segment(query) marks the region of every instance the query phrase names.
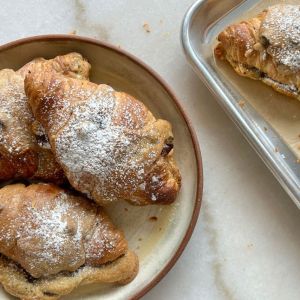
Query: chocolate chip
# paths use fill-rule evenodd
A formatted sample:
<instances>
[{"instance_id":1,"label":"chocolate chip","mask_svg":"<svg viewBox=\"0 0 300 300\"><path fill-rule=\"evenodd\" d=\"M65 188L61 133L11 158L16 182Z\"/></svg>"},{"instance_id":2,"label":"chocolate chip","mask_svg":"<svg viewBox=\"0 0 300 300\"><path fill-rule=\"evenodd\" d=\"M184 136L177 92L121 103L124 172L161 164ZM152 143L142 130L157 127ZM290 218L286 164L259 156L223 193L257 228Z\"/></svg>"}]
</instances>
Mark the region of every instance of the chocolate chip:
<instances>
[{"instance_id":1,"label":"chocolate chip","mask_svg":"<svg viewBox=\"0 0 300 300\"><path fill-rule=\"evenodd\" d=\"M5 127L5 126L4 122L0 120L0 129L4 129Z\"/></svg>"},{"instance_id":2,"label":"chocolate chip","mask_svg":"<svg viewBox=\"0 0 300 300\"><path fill-rule=\"evenodd\" d=\"M170 137L166 139L165 142L165 143L161 152L161 155L164 156L168 155L171 150L173 149L174 145L173 143L174 139L173 137Z\"/></svg>"},{"instance_id":3,"label":"chocolate chip","mask_svg":"<svg viewBox=\"0 0 300 300\"><path fill-rule=\"evenodd\" d=\"M267 78L268 77L266 73L261 72L260 76L262 77L260 78Z\"/></svg>"},{"instance_id":4,"label":"chocolate chip","mask_svg":"<svg viewBox=\"0 0 300 300\"><path fill-rule=\"evenodd\" d=\"M33 277L28 273L24 270L23 271L27 281L30 283L34 283L38 280L37 279Z\"/></svg>"},{"instance_id":5,"label":"chocolate chip","mask_svg":"<svg viewBox=\"0 0 300 300\"><path fill-rule=\"evenodd\" d=\"M270 42L265 36L261 36L260 41L262 45L266 48L268 48L270 44Z\"/></svg>"},{"instance_id":6,"label":"chocolate chip","mask_svg":"<svg viewBox=\"0 0 300 300\"><path fill-rule=\"evenodd\" d=\"M60 296L58 294L51 292L46 291L42 293L46 296L52 297L55 297Z\"/></svg>"},{"instance_id":7,"label":"chocolate chip","mask_svg":"<svg viewBox=\"0 0 300 300\"><path fill-rule=\"evenodd\" d=\"M44 144L48 143L48 140L46 135L42 134L43 135L36 135L36 139L38 144L40 145L44 145Z\"/></svg>"},{"instance_id":8,"label":"chocolate chip","mask_svg":"<svg viewBox=\"0 0 300 300\"><path fill-rule=\"evenodd\" d=\"M248 64L243 64L243 67L248 70L248 71L252 73L251 75L254 76L259 79L260 78L264 78L265 74L258 69L258 68L252 66L246 65Z\"/></svg>"}]
</instances>

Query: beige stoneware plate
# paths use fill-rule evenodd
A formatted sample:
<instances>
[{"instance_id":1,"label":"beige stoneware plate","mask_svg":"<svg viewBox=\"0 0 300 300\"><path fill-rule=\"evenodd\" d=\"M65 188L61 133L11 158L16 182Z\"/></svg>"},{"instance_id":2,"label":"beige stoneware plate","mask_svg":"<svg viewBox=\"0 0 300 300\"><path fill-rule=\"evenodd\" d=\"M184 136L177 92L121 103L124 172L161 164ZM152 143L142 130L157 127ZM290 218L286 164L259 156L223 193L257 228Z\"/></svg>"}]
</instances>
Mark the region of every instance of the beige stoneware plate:
<instances>
[{"instance_id":1,"label":"beige stoneware plate","mask_svg":"<svg viewBox=\"0 0 300 300\"><path fill-rule=\"evenodd\" d=\"M202 195L202 165L200 153L195 135L187 118L174 95L159 76L141 62L129 54L117 48L92 39L67 35L47 35L27 38L0 46L0 68L11 68L16 69L32 59L40 56L48 58L74 51L78 52L88 59L92 66L91 81L98 83L105 83L111 85L117 90L128 92L146 104L156 117L164 118L172 123L175 137L175 157L177 161L183 178L182 189L176 202L170 206L157 206L135 207L126 203L113 205L106 210L117 225L124 230L131 249L135 250L140 260L140 271L136 279L128 285L119 287L94 285L82 287L63 299L73 300L82 299L88 300L95 299L138 299L154 286L173 266L185 247L192 233L199 213ZM0 288L0 299L14 299L9 296Z\"/></svg>"}]
</instances>

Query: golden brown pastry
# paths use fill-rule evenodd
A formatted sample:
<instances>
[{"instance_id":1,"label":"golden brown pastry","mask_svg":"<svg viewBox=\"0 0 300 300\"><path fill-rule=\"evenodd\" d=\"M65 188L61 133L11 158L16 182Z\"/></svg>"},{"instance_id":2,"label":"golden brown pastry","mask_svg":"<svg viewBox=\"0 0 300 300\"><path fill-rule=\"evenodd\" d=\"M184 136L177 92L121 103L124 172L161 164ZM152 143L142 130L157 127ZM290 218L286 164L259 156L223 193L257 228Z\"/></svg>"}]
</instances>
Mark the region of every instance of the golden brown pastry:
<instances>
[{"instance_id":1,"label":"golden brown pastry","mask_svg":"<svg viewBox=\"0 0 300 300\"><path fill-rule=\"evenodd\" d=\"M114 200L128 200L137 205L154 204L167 204L174 201L180 188L180 175L173 157L173 134L169 122L155 118L149 110L140 102L126 93L118 92L106 85L99 85L86 81L69 78L54 72L43 71L29 73L25 80L25 90L35 117L41 123L48 135L49 140L57 161L62 167L68 179L72 186L100 204L106 204Z\"/></svg>"},{"instance_id":2,"label":"golden brown pastry","mask_svg":"<svg viewBox=\"0 0 300 300\"><path fill-rule=\"evenodd\" d=\"M38 72L42 69L45 62L52 70L65 75L69 77L81 79L88 79L91 66L86 60L84 60L81 54L74 52L68 54L54 57L55 58L47 60L43 58L36 58L25 65L17 71L18 74L25 78L26 75L34 69L34 70Z\"/></svg>"},{"instance_id":3,"label":"golden brown pastry","mask_svg":"<svg viewBox=\"0 0 300 300\"><path fill-rule=\"evenodd\" d=\"M252 19L228 26L218 37L219 43L215 50L215 54L218 58L225 59L231 64L236 72L240 75L259 80L272 87L277 91L300 100L300 18L300 5L287 5L281 4L270 7Z\"/></svg>"},{"instance_id":4,"label":"golden brown pastry","mask_svg":"<svg viewBox=\"0 0 300 300\"><path fill-rule=\"evenodd\" d=\"M0 190L0 282L8 292L22 299L57 299L61 296L70 292L79 285L95 282L126 283L134 278L138 270L138 260L134 253L130 252L122 232L116 229L102 209L91 202L82 197L73 195L62 189L50 184L33 184L27 187L23 184L7 185Z\"/></svg>"},{"instance_id":5,"label":"golden brown pastry","mask_svg":"<svg viewBox=\"0 0 300 300\"><path fill-rule=\"evenodd\" d=\"M24 78L27 73L34 69L38 72L44 65L48 68L67 75L71 77L88 78L90 66L80 55L75 52L49 60L41 58L35 59L24 66L20 70L16 72L12 70L6 69L0 71L0 181L16 178L27 178L39 179L58 183L62 183L65 179L64 173L61 168L56 162L52 153L44 132L40 125L35 122L27 102L27 98L24 91Z\"/></svg>"}]
</instances>

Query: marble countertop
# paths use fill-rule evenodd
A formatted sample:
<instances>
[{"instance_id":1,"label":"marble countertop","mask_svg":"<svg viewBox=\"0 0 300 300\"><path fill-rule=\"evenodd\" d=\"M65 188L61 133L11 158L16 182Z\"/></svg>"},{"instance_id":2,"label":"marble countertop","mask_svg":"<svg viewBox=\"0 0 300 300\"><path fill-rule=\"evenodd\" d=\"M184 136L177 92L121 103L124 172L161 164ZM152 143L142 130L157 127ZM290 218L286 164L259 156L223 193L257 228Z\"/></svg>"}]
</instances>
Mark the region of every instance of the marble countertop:
<instances>
[{"instance_id":1,"label":"marble countertop","mask_svg":"<svg viewBox=\"0 0 300 300\"><path fill-rule=\"evenodd\" d=\"M246 299L286 299L300 299L300 286L298 282L300 275L300 213L272 175L217 104L212 95L193 72L187 63L181 48L179 35L182 17L194 0L121 0L107 1L101 0L9 1L1 0L0 21L1 32L0 44L29 35L53 33L69 33L75 30L77 34L93 37L117 45L142 59L162 76L174 90L192 121L198 136L203 156L204 170L204 196L200 217L190 242L178 262L166 277L151 291L144 298L145 300L168 299ZM143 28L144 22L148 24L150 33Z\"/></svg>"}]
</instances>

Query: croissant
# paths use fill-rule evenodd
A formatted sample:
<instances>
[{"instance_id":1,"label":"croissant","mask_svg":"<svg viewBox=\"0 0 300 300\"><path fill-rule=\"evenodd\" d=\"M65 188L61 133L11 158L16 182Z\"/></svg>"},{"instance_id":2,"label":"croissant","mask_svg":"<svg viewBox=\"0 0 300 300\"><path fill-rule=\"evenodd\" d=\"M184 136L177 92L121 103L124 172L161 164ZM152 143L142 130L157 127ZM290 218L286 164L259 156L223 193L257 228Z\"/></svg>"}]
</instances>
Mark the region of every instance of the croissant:
<instances>
[{"instance_id":1,"label":"croissant","mask_svg":"<svg viewBox=\"0 0 300 300\"><path fill-rule=\"evenodd\" d=\"M91 66L86 60L84 60L81 54L74 52L65 55L57 56L53 59L47 60L43 58L39 57L34 59L25 65L16 72L23 77L23 78L34 69L37 72L45 69L45 65L46 63L46 68L50 68L54 71L65 75L69 77L81 79L88 79Z\"/></svg>"},{"instance_id":2,"label":"croissant","mask_svg":"<svg viewBox=\"0 0 300 300\"><path fill-rule=\"evenodd\" d=\"M155 204L167 204L174 201L180 188L180 175L173 157L173 135L170 123L164 120L156 119L148 109L142 103L126 93L118 92L109 86L102 84L98 85L88 81L69 78L54 72L33 72L25 77L25 90L34 115L44 128L47 133L51 146L57 161L62 167L69 181L74 188L103 205L115 200L125 199L136 205Z\"/></svg>"},{"instance_id":3,"label":"croissant","mask_svg":"<svg viewBox=\"0 0 300 300\"><path fill-rule=\"evenodd\" d=\"M7 185L0 190L0 282L9 293L22 299L57 299L61 296L71 292L76 287L83 284L104 282L109 283L126 283L132 280L136 276L138 269L138 260L135 254L128 249L127 243L122 232L116 229L102 209L91 202L82 197L74 195L52 184L34 184L27 186L21 184Z\"/></svg>"},{"instance_id":4,"label":"croissant","mask_svg":"<svg viewBox=\"0 0 300 300\"><path fill-rule=\"evenodd\" d=\"M259 80L272 87L277 91L288 96L296 98L300 101L300 78L299 74L300 68L300 5L287 5L282 4L269 7L252 19L228 26L218 37L219 43L215 50L216 57L222 59L226 59L232 66L239 75Z\"/></svg>"},{"instance_id":5,"label":"croissant","mask_svg":"<svg viewBox=\"0 0 300 300\"><path fill-rule=\"evenodd\" d=\"M49 60L41 58L35 59L24 66L16 72L9 69L0 70L0 181L18 178L27 178L40 179L60 183L64 181L65 177L61 168L56 162L41 126L35 122L28 104L24 89L24 78L26 74L34 69L38 72L44 65L43 69L49 69L66 74L68 76L82 78L88 78L90 66L86 61L84 61L81 55L75 52Z\"/></svg>"}]
</instances>

